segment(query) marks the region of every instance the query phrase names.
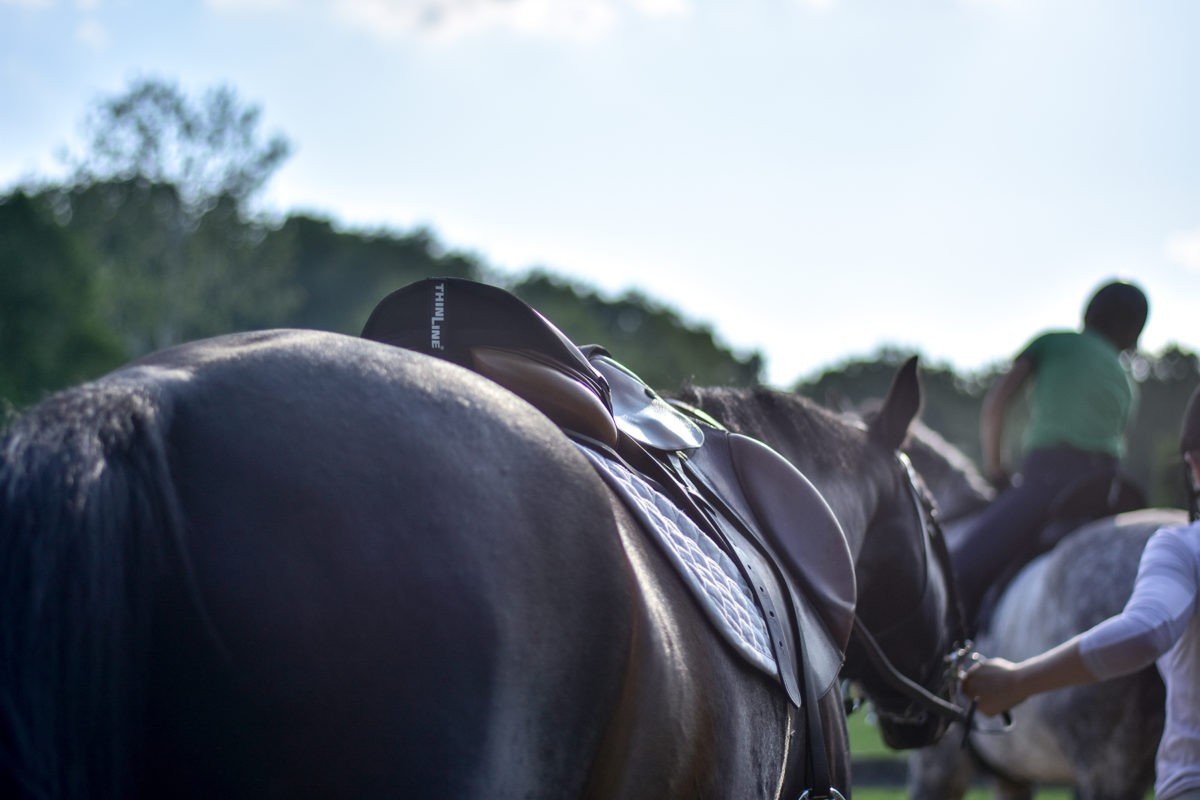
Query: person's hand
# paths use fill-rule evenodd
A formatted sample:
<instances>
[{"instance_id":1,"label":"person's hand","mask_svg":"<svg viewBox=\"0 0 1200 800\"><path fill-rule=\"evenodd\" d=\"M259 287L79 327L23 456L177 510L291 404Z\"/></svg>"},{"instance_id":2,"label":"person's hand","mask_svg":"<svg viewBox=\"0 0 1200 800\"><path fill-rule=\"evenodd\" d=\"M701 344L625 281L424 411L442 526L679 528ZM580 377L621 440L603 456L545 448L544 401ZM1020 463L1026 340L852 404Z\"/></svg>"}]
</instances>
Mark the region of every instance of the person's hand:
<instances>
[{"instance_id":1,"label":"person's hand","mask_svg":"<svg viewBox=\"0 0 1200 800\"><path fill-rule=\"evenodd\" d=\"M968 670L963 680L963 690L967 697L977 701L979 710L988 715L996 715L1011 708L1027 698L1019 686L1019 675L1015 664L1002 658L990 658L981 660Z\"/></svg>"}]
</instances>

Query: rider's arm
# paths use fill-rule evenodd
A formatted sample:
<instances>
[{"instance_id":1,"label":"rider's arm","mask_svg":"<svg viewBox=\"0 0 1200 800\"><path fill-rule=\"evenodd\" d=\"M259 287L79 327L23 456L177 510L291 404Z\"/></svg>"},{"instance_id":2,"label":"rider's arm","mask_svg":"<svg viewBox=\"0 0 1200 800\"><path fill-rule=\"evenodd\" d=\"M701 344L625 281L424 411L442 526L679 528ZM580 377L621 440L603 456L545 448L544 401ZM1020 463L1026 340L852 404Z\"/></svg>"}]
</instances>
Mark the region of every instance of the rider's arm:
<instances>
[{"instance_id":1,"label":"rider's arm","mask_svg":"<svg viewBox=\"0 0 1200 800\"><path fill-rule=\"evenodd\" d=\"M1034 694L1073 685L1092 682L1098 679L1088 669L1080 653L1079 635L1070 640L1050 650L1019 663L1014 663L1001 658L985 659L971 669L963 683L963 690L970 697L978 701L978 707L984 714L997 714L1018 704Z\"/></svg>"},{"instance_id":2,"label":"rider's arm","mask_svg":"<svg viewBox=\"0 0 1200 800\"><path fill-rule=\"evenodd\" d=\"M1091 672L1101 680L1127 674L1147 666L1169 650L1184 632L1194 611L1198 591L1195 559L1186 542L1176 530L1159 531L1148 543L1140 563L1137 581L1129 601L1121 614L1097 625L1080 638L1081 655Z\"/></svg>"},{"instance_id":3,"label":"rider's arm","mask_svg":"<svg viewBox=\"0 0 1200 800\"><path fill-rule=\"evenodd\" d=\"M1033 372L1033 361L1029 358L1020 357L1015 360L1010 368L990 389L984 400L981 417L981 440L985 475L990 479L996 480L1005 473L1001 457L1005 423L1008 410L1015 396Z\"/></svg>"},{"instance_id":4,"label":"rider's arm","mask_svg":"<svg viewBox=\"0 0 1200 800\"><path fill-rule=\"evenodd\" d=\"M1049 651L1016 664L1000 659L988 659L972 670L964 684L968 696L978 697L980 710L990 714L1010 708L1033 694L1131 673L1149 665L1168 650L1184 631L1194 610L1198 591L1195 559L1187 545L1173 530L1158 532L1150 541L1142 557L1134 590L1123 612Z\"/></svg>"}]
</instances>

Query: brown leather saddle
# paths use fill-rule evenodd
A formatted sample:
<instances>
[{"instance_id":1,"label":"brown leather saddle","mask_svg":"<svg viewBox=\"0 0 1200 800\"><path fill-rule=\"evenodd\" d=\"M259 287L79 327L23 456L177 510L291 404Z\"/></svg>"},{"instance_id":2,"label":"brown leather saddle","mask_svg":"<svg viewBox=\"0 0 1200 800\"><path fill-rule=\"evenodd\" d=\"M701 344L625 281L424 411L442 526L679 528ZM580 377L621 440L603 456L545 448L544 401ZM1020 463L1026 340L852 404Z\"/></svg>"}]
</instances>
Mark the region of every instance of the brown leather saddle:
<instances>
[{"instance_id":1,"label":"brown leather saddle","mask_svg":"<svg viewBox=\"0 0 1200 800\"><path fill-rule=\"evenodd\" d=\"M791 463L761 442L726 430L701 413L668 402L598 346L579 348L541 314L501 288L457 278L435 278L414 283L388 295L371 313L361 336L449 360L497 382L541 411L570 437L638 471L724 549L750 585L770 635L780 679L792 702L800 706L806 666L820 695L835 682L852 625L856 595L853 562L840 525L817 490Z\"/></svg>"}]
</instances>

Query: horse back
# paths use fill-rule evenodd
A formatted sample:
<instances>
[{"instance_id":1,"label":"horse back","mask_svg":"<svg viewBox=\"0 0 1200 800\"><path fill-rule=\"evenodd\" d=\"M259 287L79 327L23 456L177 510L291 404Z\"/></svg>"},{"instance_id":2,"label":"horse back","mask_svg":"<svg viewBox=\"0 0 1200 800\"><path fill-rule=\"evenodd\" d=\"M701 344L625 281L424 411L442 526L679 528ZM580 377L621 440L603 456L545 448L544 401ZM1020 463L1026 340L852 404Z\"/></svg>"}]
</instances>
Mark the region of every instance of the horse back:
<instances>
[{"instance_id":1,"label":"horse back","mask_svg":"<svg viewBox=\"0 0 1200 800\"><path fill-rule=\"evenodd\" d=\"M38 450L41 473L72 469L55 483L23 476L0 460L0 482L13 514L0 514L0 595L37 594L14 577L22 563L37 564L57 542L13 559L26 544L23 508L64 502L53 487L100 475L69 534L91 548L60 563L45 581L64 588L109 571L104 587L147 593L147 625L98 627L119 632L106 652L79 651L77 631L135 611L131 604L86 608L70 596L30 632L32 646L8 650L0 676L6 698L30 692L42 700L25 716L59 720L84 676L94 676L93 699L108 696L113 679L128 686L120 701L138 709L117 720L90 720L39 738L42 754L9 748L28 734L18 713L0 713L0 761L27 760L32 767L0 768L0 791L14 784L55 796L260 796L551 797L774 796L803 774L792 711L773 683L725 650L687 595L686 588L569 441L545 417L508 391L453 365L362 340L307 332L266 332L202 341L156 354L64 397L101 411L64 424L51 404L16 427L4 456ZM120 770L41 758L67 736L95 762L120 762L129 779L95 784ZM48 642L79 668L51 675L27 657ZM39 767L78 775L74 791L39 791ZM847 782L842 718L830 714L827 735L840 743L839 786ZM156 548L155 557L130 561L116 554ZM69 510L35 518L35 529ZM130 662L115 673L104 659ZM94 537L98 518L110 537Z\"/></svg>"},{"instance_id":2,"label":"horse back","mask_svg":"<svg viewBox=\"0 0 1200 800\"><path fill-rule=\"evenodd\" d=\"M148 530L128 547L148 546L148 538L177 538L177 554L160 570L130 571L121 581L153 586L151 634L121 648L138 656L129 681L146 680L144 712L124 761L152 766L130 780L153 796L533 796L577 794L620 686L629 641L628 610L633 591L603 487L585 462L551 424L519 400L458 368L349 337L299 332L270 332L210 340L165 351L100 380L105 392L151 398L165 462L155 489L179 511L176 531ZM141 443L115 444L100 472L121 469L114 456ZM95 517L113 498L100 496Z\"/></svg>"}]
</instances>

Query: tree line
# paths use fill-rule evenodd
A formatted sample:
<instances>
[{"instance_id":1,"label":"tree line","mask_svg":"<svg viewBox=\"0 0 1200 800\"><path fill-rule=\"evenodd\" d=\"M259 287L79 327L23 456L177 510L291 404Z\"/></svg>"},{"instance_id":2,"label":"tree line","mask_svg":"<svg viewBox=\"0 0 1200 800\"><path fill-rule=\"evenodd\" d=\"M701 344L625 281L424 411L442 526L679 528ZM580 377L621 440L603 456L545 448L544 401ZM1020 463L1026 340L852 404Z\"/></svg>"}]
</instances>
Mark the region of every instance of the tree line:
<instances>
[{"instance_id":1,"label":"tree line","mask_svg":"<svg viewBox=\"0 0 1200 800\"><path fill-rule=\"evenodd\" d=\"M464 277L504 285L546 315L578 343L600 342L653 385L669 389L687 381L705 385L757 385L763 378L764 359L760 352L738 353L719 341L710 325L686 319L666 304L633 291L615 298L543 270L506 275L478 256L446 248L429 230L354 230L317 215L294 213L273 221L252 213L252 201L291 150L285 137L263 132L259 109L242 101L225 86L194 98L166 80L140 79L119 95L100 101L85 120L85 149L70 159L71 174L61 179L20 185L0 196L0 405L12 411L53 390L97 376L140 355L185 341L238 330L296 326L356 335L377 301L396 288L427 276ZM1142 387L1140 410L1130 436L1129 470L1157 502L1179 502L1174 467L1175 424L1198 377L1196 355L1171 347L1161 354L1141 356L1131 366ZM997 369L962 374L945 365L925 365L926 422L977 459L980 402ZM830 366L792 388L836 408L882 396L903 352L887 350Z\"/></svg>"},{"instance_id":2,"label":"tree line","mask_svg":"<svg viewBox=\"0 0 1200 800\"><path fill-rule=\"evenodd\" d=\"M1171 344L1158 353L1140 353L1128 359L1128 367L1137 387L1137 403L1127 435L1122 468L1144 490L1151 505L1184 507L1185 495L1178 450L1179 429L1186 403L1200 381L1200 360L1195 353ZM923 399L922 420L979 464L982 456L979 434L979 422L984 394L1009 365L1005 361L967 374L944 364L925 362L922 368ZM799 382L794 389L833 409L853 409L885 395L895 370L911 353L886 347L869 356L849 358ZM1019 439L1029 410L1026 402L1018 404L1006 429L1005 446L1008 464L1019 464Z\"/></svg>"},{"instance_id":3,"label":"tree line","mask_svg":"<svg viewBox=\"0 0 1200 800\"><path fill-rule=\"evenodd\" d=\"M375 303L400 286L428 276L462 277L502 284L543 311L578 342L605 342L655 385L677 385L686 378L705 383L753 384L762 378L762 354L738 354L718 341L710 325L684 320L675 310L635 292L608 299L590 287L541 271L508 276L477 256L445 248L430 231L348 230L319 215L295 214L271 221L250 213L251 201L289 152L286 138L262 132L258 109L241 102L230 88L220 88L194 98L167 81L137 80L124 94L101 101L87 118L85 152L72 157L72 173L63 180L16 187L0 198L0 398L14 408L30 403L48 391L95 376L130 359L184 341L240 330L298 326L357 335Z\"/></svg>"}]
</instances>

